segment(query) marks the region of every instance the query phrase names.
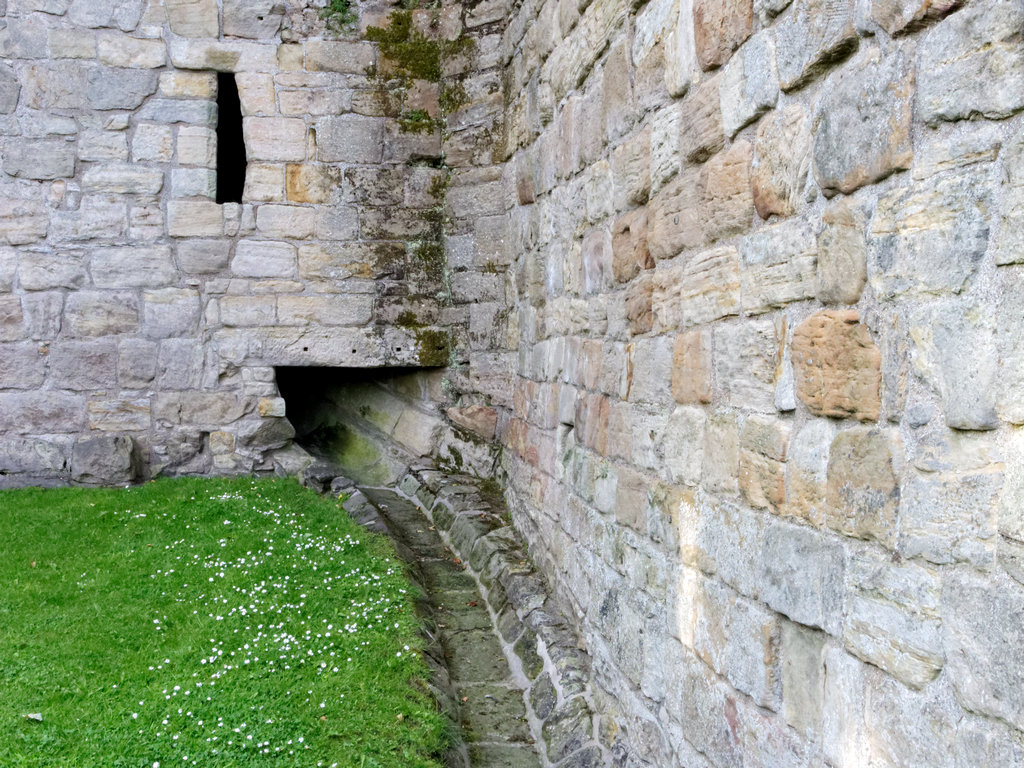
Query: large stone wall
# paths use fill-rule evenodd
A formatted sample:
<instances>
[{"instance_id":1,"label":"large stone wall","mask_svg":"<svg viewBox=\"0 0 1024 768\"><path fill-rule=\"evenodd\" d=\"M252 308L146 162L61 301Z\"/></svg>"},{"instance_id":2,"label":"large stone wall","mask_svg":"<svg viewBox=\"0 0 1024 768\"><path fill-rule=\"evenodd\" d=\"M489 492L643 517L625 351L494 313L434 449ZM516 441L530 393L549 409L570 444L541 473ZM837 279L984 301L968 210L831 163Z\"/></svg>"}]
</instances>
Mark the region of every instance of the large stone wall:
<instances>
[{"instance_id":1,"label":"large stone wall","mask_svg":"<svg viewBox=\"0 0 1024 768\"><path fill-rule=\"evenodd\" d=\"M1024 766L1024 388L1024 120L1024 7L1015 0L925 1L855 0L524 0L511 15L504 38L507 166L518 354L512 409L503 436L513 519L565 605L578 618L602 694L603 737L624 766Z\"/></svg>"},{"instance_id":2,"label":"large stone wall","mask_svg":"<svg viewBox=\"0 0 1024 768\"><path fill-rule=\"evenodd\" d=\"M481 271L498 257L445 264L443 231L468 217L492 233L496 222L477 218L488 206L489 127L501 110L493 19L450 7L406 14L407 37L419 44L412 61L386 58L368 30L391 22L393 6L363 4L356 30L330 29L318 10L324 3L253 0L0 0L0 128L3 156L0 178L0 486L40 482L116 482L163 473L219 473L274 469L275 454L293 435L275 385L274 366L437 366L460 362L469 327L468 301L502 297L500 279ZM240 95L248 167L242 204L216 202L217 72L233 73ZM468 183L467 211L444 209L447 192L456 200ZM503 226L504 202L492 196L492 211Z\"/></svg>"}]
</instances>

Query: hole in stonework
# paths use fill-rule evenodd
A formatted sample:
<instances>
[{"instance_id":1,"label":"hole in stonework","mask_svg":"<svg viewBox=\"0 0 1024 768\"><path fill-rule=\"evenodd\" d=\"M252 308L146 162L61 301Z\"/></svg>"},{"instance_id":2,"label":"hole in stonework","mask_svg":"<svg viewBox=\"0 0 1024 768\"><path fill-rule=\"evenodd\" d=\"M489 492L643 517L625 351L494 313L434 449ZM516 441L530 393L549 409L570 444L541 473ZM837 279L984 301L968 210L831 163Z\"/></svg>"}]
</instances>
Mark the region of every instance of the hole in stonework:
<instances>
[{"instance_id":1,"label":"hole in stonework","mask_svg":"<svg viewBox=\"0 0 1024 768\"><path fill-rule=\"evenodd\" d=\"M228 72L218 72L218 91L217 154L217 184L216 203L241 203L244 189L246 168L246 157L240 101L234 73Z\"/></svg>"},{"instance_id":2,"label":"hole in stonework","mask_svg":"<svg viewBox=\"0 0 1024 768\"><path fill-rule=\"evenodd\" d=\"M309 348L307 347L303 347L303 352L308 352Z\"/></svg>"}]
</instances>

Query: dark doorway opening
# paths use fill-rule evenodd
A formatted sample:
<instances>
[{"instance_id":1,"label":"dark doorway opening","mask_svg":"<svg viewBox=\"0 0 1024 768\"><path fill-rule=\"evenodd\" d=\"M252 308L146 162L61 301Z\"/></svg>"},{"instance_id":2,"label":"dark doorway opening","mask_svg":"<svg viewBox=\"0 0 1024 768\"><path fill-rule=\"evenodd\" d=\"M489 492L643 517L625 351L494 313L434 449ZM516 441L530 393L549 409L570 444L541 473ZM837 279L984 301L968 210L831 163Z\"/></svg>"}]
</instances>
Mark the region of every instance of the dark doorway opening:
<instances>
[{"instance_id":1,"label":"dark doorway opening","mask_svg":"<svg viewBox=\"0 0 1024 768\"><path fill-rule=\"evenodd\" d=\"M217 135L217 182L216 203L241 203L244 189L246 168L246 157L240 101L234 73L228 72L218 72L218 112Z\"/></svg>"}]
</instances>

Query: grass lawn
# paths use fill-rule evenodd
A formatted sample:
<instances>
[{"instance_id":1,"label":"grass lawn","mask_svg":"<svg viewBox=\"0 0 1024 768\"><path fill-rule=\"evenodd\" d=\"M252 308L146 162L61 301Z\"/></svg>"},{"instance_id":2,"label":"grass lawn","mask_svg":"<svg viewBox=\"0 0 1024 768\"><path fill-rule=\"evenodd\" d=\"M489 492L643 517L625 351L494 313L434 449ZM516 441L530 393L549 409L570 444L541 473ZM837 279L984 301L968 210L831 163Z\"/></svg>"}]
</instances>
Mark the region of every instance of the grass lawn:
<instances>
[{"instance_id":1,"label":"grass lawn","mask_svg":"<svg viewBox=\"0 0 1024 768\"><path fill-rule=\"evenodd\" d=\"M128 489L67 489L0 492L0 767L145 768L176 766L437 767L444 742L444 722L421 683L426 676L408 585L388 541L355 525L335 503L285 480L162 480Z\"/></svg>"}]
</instances>

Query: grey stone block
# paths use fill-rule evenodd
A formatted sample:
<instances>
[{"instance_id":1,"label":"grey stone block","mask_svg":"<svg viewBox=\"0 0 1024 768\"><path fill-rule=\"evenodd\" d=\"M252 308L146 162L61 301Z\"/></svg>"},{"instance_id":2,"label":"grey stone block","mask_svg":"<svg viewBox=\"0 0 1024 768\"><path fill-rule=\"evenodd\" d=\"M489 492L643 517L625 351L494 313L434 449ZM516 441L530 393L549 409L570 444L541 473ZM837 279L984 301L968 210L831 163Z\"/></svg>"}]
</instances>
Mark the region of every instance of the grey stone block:
<instances>
[{"instance_id":1,"label":"grey stone block","mask_svg":"<svg viewBox=\"0 0 1024 768\"><path fill-rule=\"evenodd\" d=\"M71 460L71 476L74 481L87 484L110 485L131 482L135 476L132 457L134 445L132 438L122 435L81 438L73 446Z\"/></svg>"}]
</instances>

